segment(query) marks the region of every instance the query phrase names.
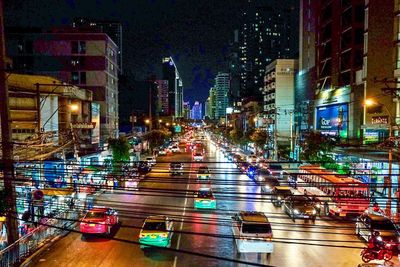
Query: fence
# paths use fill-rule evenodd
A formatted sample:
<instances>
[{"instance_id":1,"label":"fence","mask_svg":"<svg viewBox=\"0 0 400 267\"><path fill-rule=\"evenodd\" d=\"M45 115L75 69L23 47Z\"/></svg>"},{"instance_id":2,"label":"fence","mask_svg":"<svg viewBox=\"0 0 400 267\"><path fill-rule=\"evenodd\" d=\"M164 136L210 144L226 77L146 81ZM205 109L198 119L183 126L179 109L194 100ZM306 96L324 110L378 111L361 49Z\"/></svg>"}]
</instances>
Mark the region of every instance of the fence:
<instances>
[{"instance_id":1,"label":"fence","mask_svg":"<svg viewBox=\"0 0 400 267\"><path fill-rule=\"evenodd\" d=\"M26 258L45 244L52 239L66 232L65 228L66 229L73 227L77 220L79 220L79 212L74 210L70 211L66 211L62 213L56 215L57 218L49 218L43 221L42 223L47 225L41 225L34 229L33 231L17 240L17 241L4 249L5 250L0 251L0 267L6 267L18 265L23 262Z\"/></svg>"}]
</instances>

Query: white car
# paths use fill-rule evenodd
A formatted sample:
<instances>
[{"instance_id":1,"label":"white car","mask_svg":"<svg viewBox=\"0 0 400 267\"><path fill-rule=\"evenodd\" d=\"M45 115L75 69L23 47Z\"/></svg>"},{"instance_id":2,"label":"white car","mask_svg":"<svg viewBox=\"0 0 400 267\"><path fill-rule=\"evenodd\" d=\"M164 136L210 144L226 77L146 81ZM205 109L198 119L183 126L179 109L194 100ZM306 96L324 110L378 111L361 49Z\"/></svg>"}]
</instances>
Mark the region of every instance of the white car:
<instances>
[{"instance_id":1,"label":"white car","mask_svg":"<svg viewBox=\"0 0 400 267\"><path fill-rule=\"evenodd\" d=\"M203 161L203 157L204 158L202 153L198 152L196 152L195 154L194 152L193 159L195 161Z\"/></svg>"},{"instance_id":2,"label":"white car","mask_svg":"<svg viewBox=\"0 0 400 267\"><path fill-rule=\"evenodd\" d=\"M163 156L167 155L167 149L161 149L158 154L158 155Z\"/></svg>"},{"instance_id":3,"label":"white car","mask_svg":"<svg viewBox=\"0 0 400 267\"><path fill-rule=\"evenodd\" d=\"M176 153L180 152L180 151L179 147L175 145L176 146L172 146L171 149L172 152Z\"/></svg>"},{"instance_id":4,"label":"white car","mask_svg":"<svg viewBox=\"0 0 400 267\"><path fill-rule=\"evenodd\" d=\"M232 219L232 230L234 237L235 242L239 253L272 253L274 249L274 245L272 241L273 236L270 222L264 213L260 212L242 211L235 215Z\"/></svg>"},{"instance_id":5,"label":"white car","mask_svg":"<svg viewBox=\"0 0 400 267\"><path fill-rule=\"evenodd\" d=\"M153 157L149 156L151 157L146 157L145 161L152 166L156 165L156 159L157 158Z\"/></svg>"}]
</instances>

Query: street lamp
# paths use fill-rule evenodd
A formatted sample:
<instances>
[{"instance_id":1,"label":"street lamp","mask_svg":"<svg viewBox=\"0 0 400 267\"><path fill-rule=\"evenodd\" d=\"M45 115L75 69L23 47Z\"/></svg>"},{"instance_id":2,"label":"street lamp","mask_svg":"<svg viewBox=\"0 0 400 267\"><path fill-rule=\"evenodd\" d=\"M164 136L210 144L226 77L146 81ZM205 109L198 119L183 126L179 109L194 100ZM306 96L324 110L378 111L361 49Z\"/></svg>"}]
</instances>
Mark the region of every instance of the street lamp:
<instances>
[{"instance_id":1,"label":"street lamp","mask_svg":"<svg viewBox=\"0 0 400 267\"><path fill-rule=\"evenodd\" d=\"M167 122L166 125L167 126L171 125Z\"/></svg>"},{"instance_id":2,"label":"street lamp","mask_svg":"<svg viewBox=\"0 0 400 267\"><path fill-rule=\"evenodd\" d=\"M387 203L386 208L387 215L391 216L391 211L392 191L392 147L389 147L388 160L389 167L388 168L388 178L389 182L387 183L388 185L388 199ZM393 118L390 112L386 106L380 103L375 101L372 99L366 99L364 103L365 107L378 105L383 106L383 107L388 115L389 119L388 123L389 125L389 139L390 141L393 137L393 133L392 128ZM398 200L397 202L397 212L399 215L400 209L400 205ZM399 186L398 184L398 188L399 190Z\"/></svg>"},{"instance_id":3,"label":"street lamp","mask_svg":"<svg viewBox=\"0 0 400 267\"><path fill-rule=\"evenodd\" d=\"M76 104L69 104L65 105L62 105L57 107L57 108L46 121L43 125L42 128L44 132L45 126L52 118L58 111L61 107L67 107L73 112L75 112L79 110L79 106Z\"/></svg>"},{"instance_id":4,"label":"street lamp","mask_svg":"<svg viewBox=\"0 0 400 267\"><path fill-rule=\"evenodd\" d=\"M147 118L145 121L146 124L149 124L150 122L149 118L148 120Z\"/></svg>"}]
</instances>

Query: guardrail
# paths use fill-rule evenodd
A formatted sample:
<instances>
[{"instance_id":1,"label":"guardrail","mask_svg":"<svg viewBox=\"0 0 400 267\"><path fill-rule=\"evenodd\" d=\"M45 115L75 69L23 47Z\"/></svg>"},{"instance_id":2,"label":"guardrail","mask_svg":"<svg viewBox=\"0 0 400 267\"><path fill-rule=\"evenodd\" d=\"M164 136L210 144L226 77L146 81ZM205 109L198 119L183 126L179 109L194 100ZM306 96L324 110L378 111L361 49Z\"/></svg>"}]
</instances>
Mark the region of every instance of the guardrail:
<instances>
[{"instance_id":1,"label":"guardrail","mask_svg":"<svg viewBox=\"0 0 400 267\"><path fill-rule=\"evenodd\" d=\"M79 218L79 212L74 210L63 212L57 215L57 218L49 218L46 220L42 221L42 223L47 225L41 225L34 229L33 231L17 240L16 242L10 245L0 252L0 267L6 267L13 266L21 264L24 260L34 252L40 248L49 241L54 238L68 231L63 229L71 228Z\"/></svg>"}]
</instances>

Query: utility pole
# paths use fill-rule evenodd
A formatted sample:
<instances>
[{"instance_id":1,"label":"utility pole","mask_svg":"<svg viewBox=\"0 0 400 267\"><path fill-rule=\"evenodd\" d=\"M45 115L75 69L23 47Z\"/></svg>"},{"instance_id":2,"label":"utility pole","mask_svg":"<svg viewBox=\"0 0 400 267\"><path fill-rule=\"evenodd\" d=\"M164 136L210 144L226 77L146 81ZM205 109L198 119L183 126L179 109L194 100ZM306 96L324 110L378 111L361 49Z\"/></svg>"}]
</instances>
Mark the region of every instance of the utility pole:
<instances>
[{"instance_id":1,"label":"utility pole","mask_svg":"<svg viewBox=\"0 0 400 267\"><path fill-rule=\"evenodd\" d=\"M8 211L6 215L6 220L8 240L9 245L15 242L18 238L18 226L16 208L16 194L14 181L13 158L13 147L11 139L11 131L9 117L9 107L8 88L6 83L5 68L6 70L5 57L4 23L3 6L3 0L0 0L0 66L1 70L0 75L0 109L1 123L2 145L2 157L4 177L4 188L7 194L6 201L8 205Z\"/></svg>"}]
</instances>

